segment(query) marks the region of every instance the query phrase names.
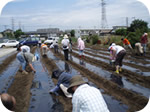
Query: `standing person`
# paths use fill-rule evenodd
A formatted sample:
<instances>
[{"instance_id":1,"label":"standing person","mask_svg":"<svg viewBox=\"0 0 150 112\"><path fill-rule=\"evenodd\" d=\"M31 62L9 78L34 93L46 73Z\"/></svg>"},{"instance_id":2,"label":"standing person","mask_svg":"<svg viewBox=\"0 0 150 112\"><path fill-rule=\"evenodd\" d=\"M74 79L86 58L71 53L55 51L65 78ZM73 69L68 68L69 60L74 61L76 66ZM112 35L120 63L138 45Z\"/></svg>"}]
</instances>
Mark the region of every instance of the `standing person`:
<instances>
[{"instance_id":1,"label":"standing person","mask_svg":"<svg viewBox=\"0 0 150 112\"><path fill-rule=\"evenodd\" d=\"M136 55L141 55L142 57L143 53L143 48L140 42L136 42L138 43L135 43L135 51Z\"/></svg>"},{"instance_id":2,"label":"standing person","mask_svg":"<svg viewBox=\"0 0 150 112\"><path fill-rule=\"evenodd\" d=\"M28 74L28 72L26 70L27 63L30 67L31 69L34 73L36 72L33 66L32 65L32 61L33 63L36 59L37 61L39 57L37 53L35 56L31 53L25 52L21 52L21 50L20 50L16 57L20 63L22 67L22 73L24 74Z\"/></svg>"},{"instance_id":3,"label":"standing person","mask_svg":"<svg viewBox=\"0 0 150 112\"><path fill-rule=\"evenodd\" d=\"M112 57L113 63L115 60L116 72L118 75L120 71L121 73L122 69L122 61L124 57L126 54L126 50L121 46L113 44L112 43L108 49L111 51L112 51Z\"/></svg>"},{"instance_id":4,"label":"standing person","mask_svg":"<svg viewBox=\"0 0 150 112\"><path fill-rule=\"evenodd\" d=\"M80 58L85 56L84 55L84 53L83 55L85 47L84 41L80 38L79 37L78 43L79 55Z\"/></svg>"},{"instance_id":5,"label":"standing person","mask_svg":"<svg viewBox=\"0 0 150 112\"><path fill-rule=\"evenodd\" d=\"M0 112L11 112L15 110L16 103L16 99L12 96L6 93L4 93L0 95Z\"/></svg>"},{"instance_id":6,"label":"standing person","mask_svg":"<svg viewBox=\"0 0 150 112\"><path fill-rule=\"evenodd\" d=\"M107 105L101 93L97 88L90 86L84 81L83 80L81 76L79 75L77 75L73 77L72 78L70 81L70 85L68 89L67 90L68 92L73 94L72 102L73 108L72 112L109 112Z\"/></svg>"},{"instance_id":7,"label":"standing person","mask_svg":"<svg viewBox=\"0 0 150 112\"><path fill-rule=\"evenodd\" d=\"M126 45L130 50L132 53L133 49L128 39L126 38L121 38L121 39L123 43L124 48Z\"/></svg>"},{"instance_id":8,"label":"standing person","mask_svg":"<svg viewBox=\"0 0 150 112\"><path fill-rule=\"evenodd\" d=\"M141 38L141 44L143 47L144 53L144 57L146 54L146 48L148 41L148 37L147 39L148 34L146 33L145 32Z\"/></svg>"},{"instance_id":9,"label":"standing person","mask_svg":"<svg viewBox=\"0 0 150 112\"><path fill-rule=\"evenodd\" d=\"M72 97L72 94L71 94L67 92L67 88L69 87L69 83L70 79L75 75L71 74L70 74L66 72L59 70L61 69L57 69L53 71L52 74L52 78L58 79L57 85L52 89L50 91L51 95L52 93L56 94L59 94L60 90L62 90L66 97Z\"/></svg>"},{"instance_id":10,"label":"standing person","mask_svg":"<svg viewBox=\"0 0 150 112\"><path fill-rule=\"evenodd\" d=\"M38 42L39 46L40 48L41 46L41 42L42 44L40 37Z\"/></svg>"},{"instance_id":11,"label":"standing person","mask_svg":"<svg viewBox=\"0 0 150 112\"><path fill-rule=\"evenodd\" d=\"M48 49L47 45L43 43L41 46L43 56L46 56L47 54Z\"/></svg>"},{"instance_id":12,"label":"standing person","mask_svg":"<svg viewBox=\"0 0 150 112\"><path fill-rule=\"evenodd\" d=\"M55 53L58 53L58 41L56 40L54 40L53 43Z\"/></svg>"},{"instance_id":13,"label":"standing person","mask_svg":"<svg viewBox=\"0 0 150 112\"><path fill-rule=\"evenodd\" d=\"M68 60L68 56L69 44L69 40L67 35L65 34L62 41L61 42L64 53L65 60Z\"/></svg>"}]
</instances>

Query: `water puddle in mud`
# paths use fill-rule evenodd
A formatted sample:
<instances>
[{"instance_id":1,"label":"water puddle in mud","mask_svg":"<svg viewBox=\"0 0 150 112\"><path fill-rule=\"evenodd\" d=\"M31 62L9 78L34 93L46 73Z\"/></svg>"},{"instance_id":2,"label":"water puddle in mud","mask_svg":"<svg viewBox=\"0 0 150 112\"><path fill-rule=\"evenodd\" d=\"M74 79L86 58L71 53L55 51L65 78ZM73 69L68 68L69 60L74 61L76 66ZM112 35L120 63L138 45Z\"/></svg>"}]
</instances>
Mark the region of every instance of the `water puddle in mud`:
<instances>
[{"instance_id":1,"label":"water puddle in mud","mask_svg":"<svg viewBox=\"0 0 150 112\"><path fill-rule=\"evenodd\" d=\"M138 74L145 76L150 76L150 72L143 72L140 70L129 66L123 65L122 68L130 71L135 72ZM104 59L99 57L95 57L87 54L85 54L85 56L98 60L102 61L108 64L110 63L109 60ZM73 50L73 52L78 53L78 51Z\"/></svg>"},{"instance_id":2,"label":"water puddle in mud","mask_svg":"<svg viewBox=\"0 0 150 112\"><path fill-rule=\"evenodd\" d=\"M121 102L117 100L113 97L103 93L102 91L102 93L104 98L107 104L109 109L111 110L109 111L116 112L126 112L128 108L129 107L123 104L121 104ZM72 67L72 66L65 62L60 60L55 60L56 58L53 57L55 57L51 51L50 51L48 55L48 58L54 59L56 64L57 64L57 65L59 68L68 72L75 75L76 74L80 74L78 71L73 68ZM69 60L71 58L73 61L75 58L73 56L69 55ZM90 82L89 81L90 85L91 85L96 87L97 86L92 83ZM87 78L83 78L86 80L87 82ZM62 51L61 53L63 53ZM67 67L67 71L66 69Z\"/></svg>"},{"instance_id":3,"label":"water puddle in mud","mask_svg":"<svg viewBox=\"0 0 150 112\"><path fill-rule=\"evenodd\" d=\"M63 107L61 103L54 98L53 97L50 93L49 95L49 90L53 88L54 88L54 83L53 83L51 78L48 74L48 72L46 68L40 61L40 59L36 62L34 62L34 65L33 65L36 70L36 73L34 78L33 83L31 90L32 95L31 98L29 110L29 112L63 112Z\"/></svg>"},{"instance_id":4,"label":"water puddle in mud","mask_svg":"<svg viewBox=\"0 0 150 112\"><path fill-rule=\"evenodd\" d=\"M3 93L7 92L8 89L12 83L14 79L14 75L16 74L18 70L20 65L18 61L16 60L12 62L3 73L0 74L0 93Z\"/></svg>"}]
</instances>

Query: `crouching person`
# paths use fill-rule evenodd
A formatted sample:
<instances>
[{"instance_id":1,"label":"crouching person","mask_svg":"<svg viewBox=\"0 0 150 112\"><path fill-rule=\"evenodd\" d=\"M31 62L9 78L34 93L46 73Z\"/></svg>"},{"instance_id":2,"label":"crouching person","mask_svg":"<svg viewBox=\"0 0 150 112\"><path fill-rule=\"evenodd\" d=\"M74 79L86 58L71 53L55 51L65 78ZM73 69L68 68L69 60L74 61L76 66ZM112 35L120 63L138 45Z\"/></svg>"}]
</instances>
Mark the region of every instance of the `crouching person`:
<instances>
[{"instance_id":1,"label":"crouching person","mask_svg":"<svg viewBox=\"0 0 150 112\"><path fill-rule=\"evenodd\" d=\"M38 54L33 55L33 54L28 52L24 52L20 51L17 55L17 57L16 57L20 63L22 67L22 73L24 74L28 74L28 72L26 70L26 66L29 65L29 66L34 73L36 72L36 71L32 65L32 61L33 63L36 59L37 61L39 57Z\"/></svg>"},{"instance_id":2,"label":"crouching person","mask_svg":"<svg viewBox=\"0 0 150 112\"><path fill-rule=\"evenodd\" d=\"M107 105L100 91L96 88L88 85L87 82L83 81L82 77L79 75L77 75L73 77L72 78L70 81L70 85L68 89L67 90L68 92L73 94L72 102L73 106L73 108L72 112L109 112Z\"/></svg>"},{"instance_id":3,"label":"crouching person","mask_svg":"<svg viewBox=\"0 0 150 112\"><path fill-rule=\"evenodd\" d=\"M143 48L140 42L136 42L138 43L135 43L135 51L136 55L141 55L142 57L143 53Z\"/></svg>"},{"instance_id":4,"label":"crouching person","mask_svg":"<svg viewBox=\"0 0 150 112\"><path fill-rule=\"evenodd\" d=\"M55 94L57 95L62 91L66 97L71 98L72 96L73 95L67 92L67 87L68 89L70 80L74 75L68 73L60 70L61 69L57 69L53 71L52 74L52 78L58 79L57 85L52 89L50 90L50 94L54 93Z\"/></svg>"},{"instance_id":5,"label":"crouching person","mask_svg":"<svg viewBox=\"0 0 150 112\"><path fill-rule=\"evenodd\" d=\"M45 56L47 55L48 48L46 44L43 43L41 46L42 51L42 55Z\"/></svg>"}]
</instances>

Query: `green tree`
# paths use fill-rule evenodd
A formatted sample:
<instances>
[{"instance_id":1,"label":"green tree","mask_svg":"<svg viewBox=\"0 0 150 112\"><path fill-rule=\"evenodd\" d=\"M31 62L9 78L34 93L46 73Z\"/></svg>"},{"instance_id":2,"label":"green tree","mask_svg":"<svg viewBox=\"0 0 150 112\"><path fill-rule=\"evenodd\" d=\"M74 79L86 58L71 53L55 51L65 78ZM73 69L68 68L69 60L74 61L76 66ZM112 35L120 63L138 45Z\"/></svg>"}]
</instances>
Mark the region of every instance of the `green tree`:
<instances>
[{"instance_id":1,"label":"green tree","mask_svg":"<svg viewBox=\"0 0 150 112\"><path fill-rule=\"evenodd\" d=\"M119 29L115 31L116 36L117 35L126 36L127 34L127 29Z\"/></svg>"},{"instance_id":2,"label":"green tree","mask_svg":"<svg viewBox=\"0 0 150 112\"><path fill-rule=\"evenodd\" d=\"M92 45L97 44L99 38L98 35L92 35L91 38L92 40L92 44L94 44Z\"/></svg>"},{"instance_id":3,"label":"green tree","mask_svg":"<svg viewBox=\"0 0 150 112\"><path fill-rule=\"evenodd\" d=\"M75 35L75 30L71 30L70 35L71 33L71 37L74 37Z\"/></svg>"},{"instance_id":4,"label":"green tree","mask_svg":"<svg viewBox=\"0 0 150 112\"><path fill-rule=\"evenodd\" d=\"M137 19L133 21L130 26L127 30L130 32L136 32L138 29L143 35L144 32L148 32L148 23L142 20Z\"/></svg>"},{"instance_id":5,"label":"green tree","mask_svg":"<svg viewBox=\"0 0 150 112\"><path fill-rule=\"evenodd\" d=\"M21 31L23 30L19 29L15 31L14 34L16 39L18 40L20 36L24 34L25 33Z\"/></svg>"}]
</instances>

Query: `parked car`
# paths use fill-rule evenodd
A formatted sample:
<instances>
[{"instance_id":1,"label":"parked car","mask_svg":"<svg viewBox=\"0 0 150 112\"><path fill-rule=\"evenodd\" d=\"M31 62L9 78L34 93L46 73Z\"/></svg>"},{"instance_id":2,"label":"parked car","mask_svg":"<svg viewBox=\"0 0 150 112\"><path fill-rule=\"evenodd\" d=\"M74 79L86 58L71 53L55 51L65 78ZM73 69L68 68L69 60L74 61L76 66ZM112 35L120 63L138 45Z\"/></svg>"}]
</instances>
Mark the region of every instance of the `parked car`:
<instances>
[{"instance_id":1,"label":"parked car","mask_svg":"<svg viewBox=\"0 0 150 112\"><path fill-rule=\"evenodd\" d=\"M17 47L17 46L19 43L19 41L13 40L8 40L2 43L0 43L0 46L1 48L6 47Z\"/></svg>"},{"instance_id":2,"label":"parked car","mask_svg":"<svg viewBox=\"0 0 150 112\"><path fill-rule=\"evenodd\" d=\"M43 42L50 45L53 44L54 40L58 40L60 38L58 37L49 37L48 39Z\"/></svg>"},{"instance_id":3,"label":"parked car","mask_svg":"<svg viewBox=\"0 0 150 112\"><path fill-rule=\"evenodd\" d=\"M28 45L29 46L34 45L38 45L39 39L38 37L29 37L27 38L26 38L22 40L20 40L19 45Z\"/></svg>"}]
</instances>

